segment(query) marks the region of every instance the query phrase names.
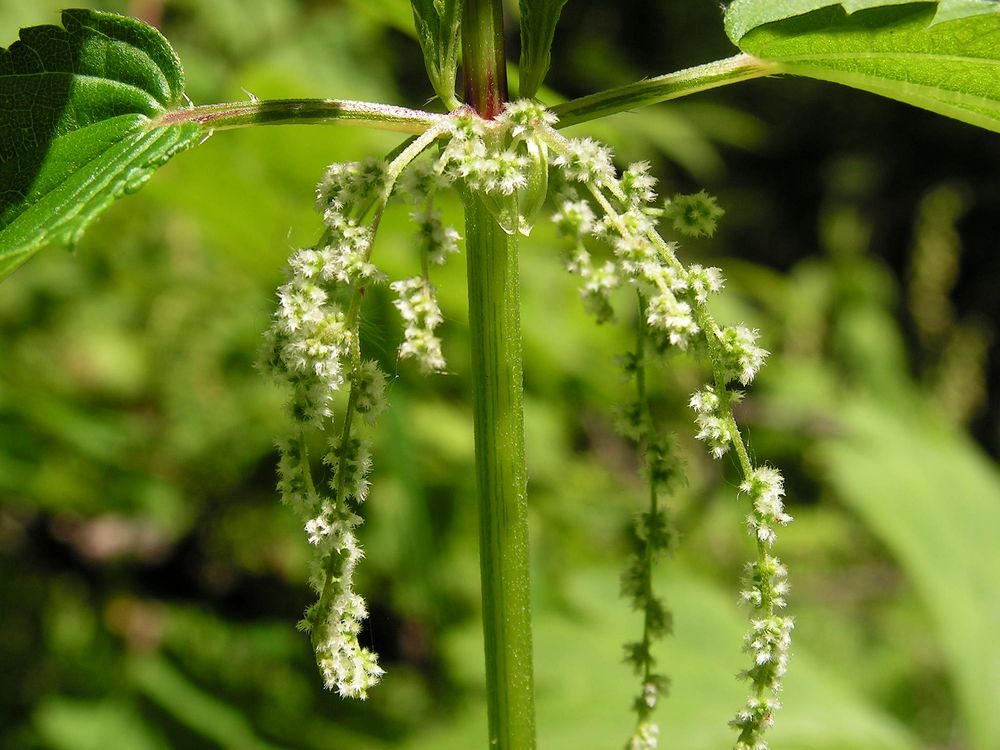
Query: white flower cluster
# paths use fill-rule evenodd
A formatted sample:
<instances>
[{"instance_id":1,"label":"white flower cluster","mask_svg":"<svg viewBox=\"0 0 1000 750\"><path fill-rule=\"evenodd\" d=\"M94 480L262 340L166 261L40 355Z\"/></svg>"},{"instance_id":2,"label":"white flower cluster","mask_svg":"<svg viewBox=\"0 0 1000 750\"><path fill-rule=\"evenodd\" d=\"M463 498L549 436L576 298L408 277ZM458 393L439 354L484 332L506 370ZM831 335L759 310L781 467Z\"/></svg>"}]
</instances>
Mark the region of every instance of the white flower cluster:
<instances>
[{"instance_id":1,"label":"white flower cluster","mask_svg":"<svg viewBox=\"0 0 1000 750\"><path fill-rule=\"evenodd\" d=\"M775 525L787 525L793 518L785 512L782 498L784 497L784 479L778 470L769 466L763 466L755 469L751 475L740 486L740 491L749 495L752 503L752 511L747 520L748 527L753 535L761 542L769 546L774 544L776 537Z\"/></svg>"},{"instance_id":2,"label":"white flower cluster","mask_svg":"<svg viewBox=\"0 0 1000 750\"><path fill-rule=\"evenodd\" d=\"M698 430L696 437L706 443L712 456L717 459L723 457L735 441L740 439L736 424L732 417L732 407L740 402L743 395L741 391L725 389L719 394L714 386L709 385L694 393L688 404L694 412ZM747 386L751 382L762 365L768 353L756 344L757 332L742 326L732 326L716 330L714 348L710 342L708 349L713 355L713 368L718 379L728 384L735 381Z\"/></svg>"},{"instance_id":3,"label":"white flower cluster","mask_svg":"<svg viewBox=\"0 0 1000 750\"><path fill-rule=\"evenodd\" d=\"M527 158L509 145L505 147L495 130L471 111L462 111L455 116L451 124L449 140L436 162L438 170L454 181L459 180L471 191L478 193L512 195L526 183ZM488 134L491 140L487 144Z\"/></svg>"},{"instance_id":4,"label":"white flower cluster","mask_svg":"<svg viewBox=\"0 0 1000 750\"><path fill-rule=\"evenodd\" d=\"M680 233L695 236L711 236L722 211L706 193L672 197L662 208L656 207L655 181L644 163L634 164L617 177L609 150L591 140L567 140L551 132L546 138L555 155L552 162L568 185L553 220L562 236L568 240L567 268L581 279L581 294L587 307L602 321L612 318L611 291L625 283L637 290L646 334L657 349L695 349L710 361L714 383L694 393L689 401L698 426L696 437L706 443L712 456L719 459L734 447L746 477L740 490L751 497L752 510L747 523L761 551L759 561L748 566L748 586L741 596L757 610L745 645L754 656L754 666L744 675L753 682L751 698L732 724L740 730L737 750L764 750L761 736L778 704L775 698L788 658L792 620L774 614L786 604L787 572L776 558L764 552L775 542L776 528L792 520L782 507L783 485L780 473L769 467L753 468L731 410L743 395L730 385L749 386L768 355L757 343L758 332L743 325L719 327L707 310L708 298L725 286L720 270L694 265L686 269L676 257L676 245L661 238L656 225L665 218ZM630 560L623 582L623 590L656 619L664 612L647 588L647 573ZM624 409L620 420L628 437L648 439L648 407L640 401ZM638 727L629 748L656 746L649 712L637 703ZM627 645L627 659L636 664L650 664L647 643ZM632 370L644 366L638 354L631 363ZM602 252L610 261L593 260L596 252Z\"/></svg>"},{"instance_id":5,"label":"white flower cluster","mask_svg":"<svg viewBox=\"0 0 1000 750\"><path fill-rule=\"evenodd\" d=\"M778 529L793 520L784 508L784 481L781 473L771 466L752 467L732 415L732 407L741 397L741 392L725 390L721 395L713 386L706 386L691 397L689 404L695 413L699 430L696 436L706 443L714 457L719 458L735 445L746 476L739 489L751 500L751 510L746 519L747 528L757 543L758 559L748 564L740 599L755 609L750 631L745 638L745 650L753 656L753 666L741 675L752 683L747 703L729 724L740 732L736 746L737 750L767 750L762 735L773 724L773 713L781 706L776 697L788 662L793 620L774 613L785 606L788 587L786 568L777 558L767 552L775 543ZM762 362L763 355L753 342L753 336L743 328L721 333L721 355L715 362L716 376L748 383Z\"/></svg>"},{"instance_id":6,"label":"white flower cluster","mask_svg":"<svg viewBox=\"0 0 1000 750\"><path fill-rule=\"evenodd\" d=\"M333 208L342 213L354 210L372 203L386 186L387 176L387 166L384 160L371 158L360 162L336 163L329 165L316 189L316 207L326 217L327 210Z\"/></svg>"},{"instance_id":7,"label":"white flower cluster","mask_svg":"<svg viewBox=\"0 0 1000 750\"><path fill-rule=\"evenodd\" d=\"M659 733L659 728L657 724L647 721L639 724L629 742L626 750L654 750L658 747Z\"/></svg>"},{"instance_id":8,"label":"white flower cluster","mask_svg":"<svg viewBox=\"0 0 1000 750\"><path fill-rule=\"evenodd\" d=\"M355 454L355 468L347 471L357 474L352 487L345 487L336 472L330 485L333 493L327 496L313 485L304 439L281 444L282 451L279 488L284 502L292 506L306 520L304 526L309 540L316 550L310 582L319 598L307 611L300 626L310 633L320 671L327 689L336 689L341 696L365 699L368 689L378 682L383 672L374 653L359 644L358 635L367 613L365 601L353 591L354 570L364 555L355 533L362 520L350 507L362 501L367 483L365 476L369 467L364 461L357 461L357 454L368 452L364 441L357 438L351 441L350 452ZM337 456L336 446L330 455Z\"/></svg>"},{"instance_id":9,"label":"white flower cluster","mask_svg":"<svg viewBox=\"0 0 1000 750\"><path fill-rule=\"evenodd\" d=\"M553 165L559 169L568 181L594 185L602 185L615 180L616 174L610 149L590 138L567 140L566 146L552 161Z\"/></svg>"},{"instance_id":10,"label":"white flower cluster","mask_svg":"<svg viewBox=\"0 0 1000 750\"><path fill-rule=\"evenodd\" d=\"M440 212L429 206L422 210L414 210L410 215L411 220L418 230L418 241L420 249L430 264L443 265L449 256L458 252L459 248L458 241L462 238L454 227L444 225Z\"/></svg>"},{"instance_id":11,"label":"white flower cluster","mask_svg":"<svg viewBox=\"0 0 1000 750\"><path fill-rule=\"evenodd\" d=\"M659 348L675 347L684 350L699 339L702 329L696 309L704 306L709 294L720 291L724 283L720 269L697 266L685 270L673 257L675 246L659 238L655 227L662 211L652 205L656 199L655 180L649 173L649 165L643 162L631 165L617 179L608 149L588 139L562 142L562 149L552 161L567 182L582 182L597 198L605 215L598 220L590 201L582 199L571 190L552 217L561 235L571 242L566 268L581 278L581 294L588 309L604 322L612 316L611 292L625 281L649 299L645 309L646 323ZM610 260L594 262L590 247L610 251ZM608 192L616 205L605 196ZM671 255L664 258L663 249Z\"/></svg>"},{"instance_id":12,"label":"white flower cluster","mask_svg":"<svg viewBox=\"0 0 1000 750\"><path fill-rule=\"evenodd\" d=\"M723 328L718 335L722 355L719 359L718 365L726 382L738 381L745 386L750 384L763 364L768 354L766 350L757 345L758 331L740 325Z\"/></svg>"},{"instance_id":13,"label":"white flower cluster","mask_svg":"<svg viewBox=\"0 0 1000 750\"><path fill-rule=\"evenodd\" d=\"M370 226L361 226L355 216L359 205L369 204L382 188L385 165L373 160L369 162L334 166L328 169L317 191L325 225L323 239L315 247L296 250L289 259L289 279L277 290L278 306L266 340L269 367L291 383L295 391L293 401L297 420L322 428L332 416L332 399L352 370L360 366L355 314L350 311L350 291L380 280L382 276L370 262L373 232Z\"/></svg>"},{"instance_id":14,"label":"white flower cluster","mask_svg":"<svg viewBox=\"0 0 1000 750\"><path fill-rule=\"evenodd\" d=\"M555 123L555 117L542 106L534 102L525 100L508 104L498 118L489 124L469 110L462 110L452 114L448 127L448 140L435 163L435 172L479 195L505 231L529 234L533 218L545 199L548 182L548 149L538 134Z\"/></svg>"},{"instance_id":15,"label":"white flower cluster","mask_svg":"<svg viewBox=\"0 0 1000 750\"><path fill-rule=\"evenodd\" d=\"M780 686L780 680L786 669L793 625L792 618L772 616L768 618L753 620L751 630L746 637L746 650L754 654L756 664L741 675L753 682L755 687L745 705L729 725L741 731L733 750L767 750L768 745L762 738L763 732L773 724L774 714L782 705L775 696ZM766 686L764 690L756 691L758 685Z\"/></svg>"},{"instance_id":16,"label":"white flower cluster","mask_svg":"<svg viewBox=\"0 0 1000 750\"><path fill-rule=\"evenodd\" d=\"M689 405L695 413L698 430L695 437L707 444L713 457L720 458L729 450L733 440L732 428L729 420L728 411L724 410L722 402L713 386L708 386L692 395Z\"/></svg>"},{"instance_id":17,"label":"white flower cluster","mask_svg":"<svg viewBox=\"0 0 1000 750\"><path fill-rule=\"evenodd\" d=\"M354 510L366 499L370 464L368 440L364 434L365 424L371 424L384 407L385 378L376 363L362 359L358 331L358 309L364 288L384 278L370 261L374 228L363 220L368 211L386 197L386 164L373 159L362 163L332 165L317 188L317 206L323 216L324 232L316 246L295 251L289 259L288 279L278 290L278 304L266 342L267 363L273 372L290 384L297 434L280 443L279 488L283 500L297 512L315 554L310 582L319 600L307 610L302 626L309 631L325 685L346 697L364 698L382 674L375 654L358 643L358 634L367 615L365 601L352 590L355 567L363 554L355 532L363 520ZM324 460L330 469L330 482L326 488L314 485L307 448L306 427L329 431L334 427L334 405L338 392L349 389L340 436L328 440L330 449Z\"/></svg>"},{"instance_id":18,"label":"white flower cluster","mask_svg":"<svg viewBox=\"0 0 1000 750\"><path fill-rule=\"evenodd\" d=\"M585 246L584 238L595 234L598 225L593 209L587 201L567 199L563 201L552 219L561 235L572 240L572 245L566 255L566 269L580 277L582 283L580 292L585 308L601 322L606 322L614 316L610 299L611 292L622 284L615 262L607 260L598 265L594 264L591 254Z\"/></svg>"},{"instance_id":19,"label":"white flower cluster","mask_svg":"<svg viewBox=\"0 0 1000 750\"><path fill-rule=\"evenodd\" d=\"M443 318L435 296L433 285L424 276L418 276L408 279L394 282L389 286L399 295L394 304L399 311L405 323L404 340L399 349L400 358L415 358L426 372L439 372L444 370L446 365L442 352L440 341L433 331L442 322Z\"/></svg>"},{"instance_id":20,"label":"white flower cluster","mask_svg":"<svg viewBox=\"0 0 1000 750\"><path fill-rule=\"evenodd\" d=\"M764 732L773 722L773 714L781 706L776 696L780 690L782 677L786 671L794 623L792 618L774 613L786 606L786 596L789 589L786 567L766 550L773 546L776 538L776 527L785 525L793 519L783 506L784 482L780 473L771 466L754 468L740 487L740 491L748 495L751 501L751 511L747 518L748 529L757 541L760 552L758 560L748 564L741 599L752 607L757 614L751 619L751 628L745 639L744 649L753 657L753 666L741 675L753 684L747 704L737 714L730 724L741 732L736 747L746 750L766 750L766 744L761 738Z\"/></svg>"}]
</instances>

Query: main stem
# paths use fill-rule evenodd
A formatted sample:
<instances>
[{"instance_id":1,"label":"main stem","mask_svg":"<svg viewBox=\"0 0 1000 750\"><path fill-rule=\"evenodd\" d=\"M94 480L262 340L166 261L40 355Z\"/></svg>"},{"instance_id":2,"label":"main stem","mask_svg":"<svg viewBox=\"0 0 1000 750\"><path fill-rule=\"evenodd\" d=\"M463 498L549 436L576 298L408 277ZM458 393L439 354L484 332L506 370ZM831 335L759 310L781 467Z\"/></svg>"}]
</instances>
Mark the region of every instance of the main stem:
<instances>
[{"instance_id":1,"label":"main stem","mask_svg":"<svg viewBox=\"0 0 1000 750\"><path fill-rule=\"evenodd\" d=\"M466 205L466 223L469 303L474 391L475 449L479 509L480 559L490 748L505 750L530 750L535 747L530 595L529 584L527 509L522 402L522 358L520 333L517 246L514 236L505 234L479 198L471 197Z\"/></svg>"},{"instance_id":2,"label":"main stem","mask_svg":"<svg viewBox=\"0 0 1000 750\"><path fill-rule=\"evenodd\" d=\"M462 27L463 43L463 68L466 102L484 119L492 120L500 113L507 96L506 62L504 48L502 1L498 0L466 0L463 9Z\"/></svg>"},{"instance_id":3,"label":"main stem","mask_svg":"<svg viewBox=\"0 0 1000 750\"><path fill-rule=\"evenodd\" d=\"M531 612L529 577L526 477L524 459L523 397L517 236L505 233L478 195L469 194L465 202L469 308L474 392L475 452L479 507L480 561L490 750L533 750L535 746ZM463 10L463 60L466 100L484 119L492 119L501 111L506 94L501 0L466 0Z\"/></svg>"}]
</instances>

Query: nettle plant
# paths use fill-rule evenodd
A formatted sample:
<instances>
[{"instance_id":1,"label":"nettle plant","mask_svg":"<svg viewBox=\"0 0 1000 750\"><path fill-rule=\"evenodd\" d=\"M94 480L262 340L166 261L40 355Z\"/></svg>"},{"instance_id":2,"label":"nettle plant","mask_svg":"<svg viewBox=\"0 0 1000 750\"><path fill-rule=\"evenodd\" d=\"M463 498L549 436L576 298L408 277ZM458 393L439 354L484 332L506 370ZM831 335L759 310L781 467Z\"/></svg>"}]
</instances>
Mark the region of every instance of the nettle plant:
<instances>
[{"instance_id":1,"label":"nettle plant","mask_svg":"<svg viewBox=\"0 0 1000 750\"><path fill-rule=\"evenodd\" d=\"M724 212L707 192L659 198L647 163L617 166L608 147L588 138L566 138L561 128L753 77L793 74L837 82L900 100L988 129L1000 132L1000 4L993 0L944 0L940 2L735 0L724 12L725 31L741 51L736 56L548 107L537 99L564 0L520 0L521 47L517 98L509 96L501 0L410 0L437 109L422 111L375 103L323 99L258 101L195 106L185 98L181 66L168 43L151 27L127 17L89 10L65 10L61 25L26 28L0 59L0 278L9 274L48 242L73 245L90 222L118 198L139 188L169 157L196 146L217 130L280 123L352 124L408 134L388 156L329 166L315 191L323 228L318 242L291 254L262 356L267 369L289 385L294 432L280 437L280 497L299 517L314 553L311 583L318 597L299 624L310 635L323 683L343 696L363 699L384 675L376 654L358 642L367 607L352 582L363 553L358 538L371 463L370 433L385 405L386 374L362 355L360 322L367 289L387 283L406 327L398 356L415 359L428 374L447 367L436 329L442 322L431 272L461 248L460 230L445 225L434 201L440 191L456 190L464 203L477 475L490 746L522 750L535 745L517 242L538 221L553 221L564 241L566 269L579 279L581 301L600 323L613 320L626 288L638 313L631 351L621 361L634 395L620 410L620 428L643 454L649 504L635 516L634 548L622 576L622 595L644 616L638 638L624 649L637 675L635 729L625 746L634 750L657 747L659 731L653 714L668 680L656 663L653 644L671 630L671 615L652 587L653 567L673 545L668 498L685 477L674 439L655 424L646 385L663 353L680 348L705 363L706 383L689 398L696 434L715 458L734 454L742 479L737 490L756 549L739 592L751 619L746 638L748 698L732 720L737 750L761 750L776 711L794 623L785 613L788 574L774 551L778 530L788 523L781 472L752 458L732 412L767 357L755 330L714 320L708 301L724 287L722 270L682 262L678 236L711 236ZM397 199L409 207L422 269L413 278L389 279L375 263L376 236L383 213ZM309 455L317 432L326 437L325 455ZM455 92L460 58L465 91ZM329 481L317 482L319 460Z\"/></svg>"}]
</instances>

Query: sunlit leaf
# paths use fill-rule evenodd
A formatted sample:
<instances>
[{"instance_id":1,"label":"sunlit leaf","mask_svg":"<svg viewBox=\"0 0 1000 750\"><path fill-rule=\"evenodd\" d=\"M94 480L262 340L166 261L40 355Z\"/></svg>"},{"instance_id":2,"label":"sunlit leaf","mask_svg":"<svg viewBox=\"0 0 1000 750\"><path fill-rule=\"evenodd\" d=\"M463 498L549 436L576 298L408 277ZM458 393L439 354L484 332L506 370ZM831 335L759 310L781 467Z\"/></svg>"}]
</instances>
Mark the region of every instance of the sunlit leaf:
<instances>
[{"instance_id":1,"label":"sunlit leaf","mask_svg":"<svg viewBox=\"0 0 1000 750\"><path fill-rule=\"evenodd\" d=\"M779 64L782 72L831 81L877 93L1000 133L1000 3L995 0L943 0L939 2L902 2L891 0L833 3L823 0L734 0L724 18L728 35L742 50L758 58Z\"/></svg>"},{"instance_id":2,"label":"sunlit leaf","mask_svg":"<svg viewBox=\"0 0 1000 750\"><path fill-rule=\"evenodd\" d=\"M747 32L765 24L788 19L818 10L839 6L848 14L892 6L920 4L934 6L933 24L964 17L997 12L997 2L993 0L924 0L871 0L783 0L736 0L727 9L725 21L727 33L734 42L738 43Z\"/></svg>"},{"instance_id":3,"label":"sunlit leaf","mask_svg":"<svg viewBox=\"0 0 1000 750\"><path fill-rule=\"evenodd\" d=\"M154 118L183 99L183 72L172 48L156 30L136 20L114 14L85 10L67 10L62 13L62 26L39 26L21 29L20 40L0 52L0 280L49 242L74 244L88 224L118 198L139 188L159 166L175 154L197 143L202 128L194 124L153 127Z\"/></svg>"}]
</instances>

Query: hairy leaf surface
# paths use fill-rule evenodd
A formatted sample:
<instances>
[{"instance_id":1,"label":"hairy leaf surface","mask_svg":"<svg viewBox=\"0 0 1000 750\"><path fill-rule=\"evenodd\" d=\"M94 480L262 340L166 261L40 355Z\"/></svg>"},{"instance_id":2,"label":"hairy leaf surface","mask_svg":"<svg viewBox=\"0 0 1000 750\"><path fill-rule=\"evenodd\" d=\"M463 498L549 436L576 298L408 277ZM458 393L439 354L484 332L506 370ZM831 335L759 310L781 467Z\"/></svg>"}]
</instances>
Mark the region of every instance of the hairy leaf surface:
<instances>
[{"instance_id":1,"label":"hairy leaf surface","mask_svg":"<svg viewBox=\"0 0 1000 750\"><path fill-rule=\"evenodd\" d=\"M549 68L551 61L551 49L557 23L563 7L568 0L519 0L521 16L521 48L519 78L519 97L531 97L536 94Z\"/></svg>"},{"instance_id":2,"label":"hairy leaf surface","mask_svg":"<svg viewBox=\"0 0 1000 750\"><path fill-rule=\"evenodd\" d=\"M183 100L183 71L172 49L158 31L134 19L99 11L69 10L62 12L62 26L40 26L21 29L19 41L0 51L0 279L4 278L48 242L74 244L88 224L118 198L139 188L159 166L174 154L196 144L203 129L194 123L152 127L152 119Z\"/></svg>"},{"instance_id":3,"label":"hairy leaf surface","mask_svg":"<svg viewBox=\"0 0 1000 750\"><path fill-rule=\"evenodd\" d=\"M451 104L455 99L455 84L461 41L461 13L462 5L460 0L411 0L417 36L423 53L426 69L434 90L444 103Z\"/></svg>"},{"instance_id":4,"label":"hairy leaf surface","mask_svg":"<svg viewBox=\"0 0 1000 750\"><path fill-rule=\"evenodd\" d=\"M783 72L841 83L937 112L1000 133L1000 2L996 0L942 0L938 2L901 2L897 0L778 0L735 0L727 11L725 21L728 35L744 52L780 65Z\"/></svg>"}]
</instances>

